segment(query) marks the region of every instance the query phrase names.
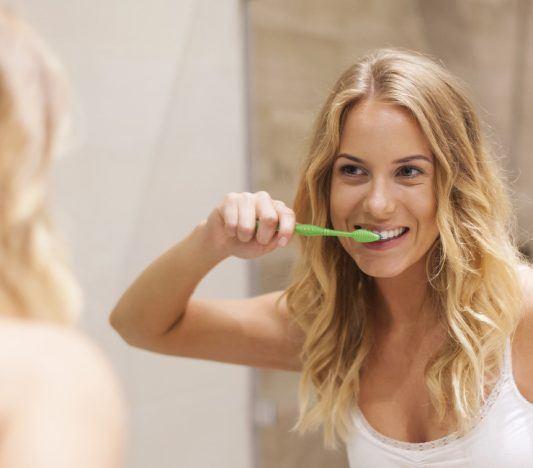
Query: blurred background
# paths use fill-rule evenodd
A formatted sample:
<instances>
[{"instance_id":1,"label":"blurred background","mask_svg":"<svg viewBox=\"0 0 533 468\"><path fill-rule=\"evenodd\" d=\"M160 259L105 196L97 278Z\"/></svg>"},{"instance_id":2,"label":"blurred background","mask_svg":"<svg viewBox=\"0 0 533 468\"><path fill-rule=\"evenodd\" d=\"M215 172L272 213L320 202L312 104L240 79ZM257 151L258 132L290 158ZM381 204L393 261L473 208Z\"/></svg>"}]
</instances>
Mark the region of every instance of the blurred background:
<instances>
[{"instance_id":1,"label":"blurred background","mask_svg":"<svg viewBox=\"0 0 533 468\"><path fill-rule=\"evenodd\" d=\"M288 431L296 421L298 373L266 370L160 355L128 347L108 325L107 315L124 289L152 259L190 232L229 191L266 191L291 206L299 161L307 149L313 120L338 75L364 53L381 46L400 46L430 53L468 84L479 112L511 178L518 217L521 249L530 255L533 250L533 157L533 9L532 0L151 0L13 0L4 3L26 18L45 38L67 66L75 95L74 132L69 154L57 161L54 173L55 216L70 245L75 271L84 289L85 306L81 327L107 352L125 388L130 415L127 468L199 468L348 467L345 453L323 450L320 433L302 438ZM216 266L194 293L203 297L244 297L285 288L296 250L292 244L252 262L231 258Z\"/></svg>"}]
</instances>

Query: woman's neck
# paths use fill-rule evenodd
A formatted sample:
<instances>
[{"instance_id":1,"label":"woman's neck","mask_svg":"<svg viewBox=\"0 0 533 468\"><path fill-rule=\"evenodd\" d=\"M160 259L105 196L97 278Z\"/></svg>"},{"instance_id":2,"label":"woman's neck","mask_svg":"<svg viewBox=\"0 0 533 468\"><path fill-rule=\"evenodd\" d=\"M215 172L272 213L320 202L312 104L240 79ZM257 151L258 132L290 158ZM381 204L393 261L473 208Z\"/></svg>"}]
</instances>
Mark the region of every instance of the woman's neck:
<instances>
[{"instance_id":1,"label":"woman's neck","mask_svg":"<svg viewBox=\"0 0 533 468\"><path fill-rule=\"evenodd\" d=\"M404 272L403 274L392 278L374 278L374 300L373 307L377 323L381 330L392 334L409 336L418 331L423 332L437 324L438 317L429 300L429 286L425 277L413 272Z\"/></svg>"}]
</instances>

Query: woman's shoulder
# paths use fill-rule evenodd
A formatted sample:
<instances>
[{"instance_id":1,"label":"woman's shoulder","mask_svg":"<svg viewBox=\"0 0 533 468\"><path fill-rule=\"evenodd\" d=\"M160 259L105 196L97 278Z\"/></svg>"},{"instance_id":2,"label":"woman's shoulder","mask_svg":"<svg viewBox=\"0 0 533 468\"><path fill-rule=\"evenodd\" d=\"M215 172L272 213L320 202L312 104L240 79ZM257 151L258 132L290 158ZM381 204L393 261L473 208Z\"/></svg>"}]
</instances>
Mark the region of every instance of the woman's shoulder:
<instances>
[{"instance_id":1,"label":"woman's shoulder","mask_svg":"<svg viewBox=\"0 0 533 468\"><path fill-rule=\"evenodd\" d=\"M524 343L533 343L533 268L528 265L521 265L518 271L521 285L522 294L524 299L522 313L517 329L517 333L520 337L520 341ZM531 345L531 350L533 353L533 345Z\"/></svg>"},{"instance_id":2,"label":"woman's shoulder","mask_svg":"<svg viewBox=\"0 0 533 468\"><path fill-rule=\"evenodd\" d=\"M3 383L0 389L0 404L9 405L10 399L40 397L54 389L64 393L64 389L68 387L73 400L69 403L90 404L98 403L116 406L119 402L118 393L120 389L110 364L103 352L83 333L72 328L39 321L2 317L0 321L0 378Z\"/></svg>"},{"instance_id":3,"label":"woman's shoulder","mask_svg":"<svg viewBox=\"0 0 533 468\"><path fill-rule=\"evenodd\" d=\"M517 386L524 397L529 401L533 401L533 297L533 268L529 266L522 266L519 271L524 300L523 309L523 314L516 330L513 340L512 360L513 362L513 372Z\"/></svg>"},{"instance_id":4,"label":"woman's shoulder","mask_svg":"<svg viewBox=\"0 0 533 468\"><path fill-rule=\"evenodd\" d=\"M74 329L40 322L0 318L0 421L3 431L2 460L7 460L5 466L53 466L59 468L77 466L98 466L103 468L122 466L126 428L126 414L123 396L109 364L100 349L82 333Z\"/></svg>"},{"instance_id":5,"label":"woman's shoulder","mask_svg":"<svg viewBox=\"0 0 533 468\"><path fill-rule=\"evenodd\" d=\"M521 265L518 270L522 289L524 297L524 309L525 311L524 320L533 319L533 267L529 265Z\"/></svg>"},{"instance_id":6,"label":"woman's shoulder","mask_svg":"<svg viewBox=\"0 0 533 468\"><path fill-rule=\"evenodd\" d=\"M82 332L72 327L58 325L44 321L17 319L19 318L1 317L0 322L0 351L0 363L16 360L18 364L39 364L39 368L46 371L48 361L52 367L56 363L60 365L68 366L80 359L98 361L103 365L106 360L99 348ZM60 357L59 362L54 359ZM42 364L46 367L41 368Z\"/></svg>"}]
</instances>

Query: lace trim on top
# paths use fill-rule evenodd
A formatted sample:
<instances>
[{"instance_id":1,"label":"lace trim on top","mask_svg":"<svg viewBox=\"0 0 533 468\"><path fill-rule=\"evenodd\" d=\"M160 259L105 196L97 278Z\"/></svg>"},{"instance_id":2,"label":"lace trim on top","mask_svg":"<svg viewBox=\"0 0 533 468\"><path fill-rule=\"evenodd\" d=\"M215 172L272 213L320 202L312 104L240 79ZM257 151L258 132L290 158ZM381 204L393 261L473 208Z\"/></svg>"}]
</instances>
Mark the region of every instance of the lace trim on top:
<instances>
[{"instance_id":1,"label":"lace trim on top","mask_svg":"<svg viewBox=\"0 0 533 468\"><path fill-rule=\"evenodd\" d=\"M510 359L510 342L508 338L504 355L504 362L503 369L499 378L490 393L480 411L475 423L468 433L461 437L457 434L457 431L437 439L431 441L416 443L397 440L386 436L377 431L370 425L361 411L357 408L357 413L360 418L361 422L368 432L384 444L407 450L422 451L440 447L448 445L455 440L465 438L478 427L479 423L483 420L490 409L500 394L506 381L510 378L512 370L510 368L511 364Z\"/></svg>"}]
</instances>

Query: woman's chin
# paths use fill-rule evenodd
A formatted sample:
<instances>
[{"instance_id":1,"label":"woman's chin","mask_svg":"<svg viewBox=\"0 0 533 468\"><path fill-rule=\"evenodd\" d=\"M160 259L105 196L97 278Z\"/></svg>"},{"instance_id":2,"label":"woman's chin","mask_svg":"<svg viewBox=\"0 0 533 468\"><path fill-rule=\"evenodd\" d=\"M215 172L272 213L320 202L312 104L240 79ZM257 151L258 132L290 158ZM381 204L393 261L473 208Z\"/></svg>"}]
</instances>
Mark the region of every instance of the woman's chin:
<instances>
[{"instance_id":1,"label":"woman's chin","mask_svg":"<svg viewBox=\"0 0 533 468\"><path fill-rule=\"evenodd\" d=\"M390 278L398 276L404 270L397 265L397 264L393 266L389 265L378 265L376 264L372 265L364 264L367 262L357 262L357 266L361 269L362 272L371 277L378 278Z\"/></svg>"}]
</instances>

